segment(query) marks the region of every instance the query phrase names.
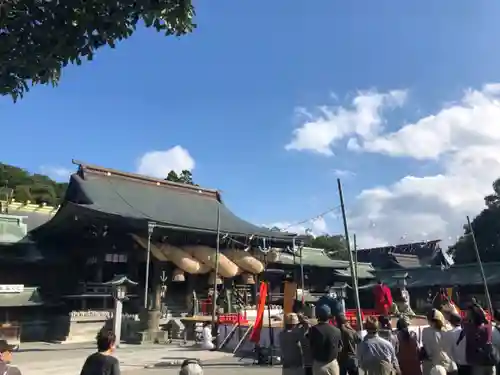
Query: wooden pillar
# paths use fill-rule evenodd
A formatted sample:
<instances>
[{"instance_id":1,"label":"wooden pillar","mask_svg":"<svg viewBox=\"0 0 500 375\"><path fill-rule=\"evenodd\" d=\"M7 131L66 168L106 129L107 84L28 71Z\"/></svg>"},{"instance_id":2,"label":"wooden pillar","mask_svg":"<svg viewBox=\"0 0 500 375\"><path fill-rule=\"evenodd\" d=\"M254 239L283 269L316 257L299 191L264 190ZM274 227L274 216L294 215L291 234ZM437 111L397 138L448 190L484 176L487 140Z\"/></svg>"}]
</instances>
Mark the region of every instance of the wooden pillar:
<instances>
[{"instance_id":1,"label":"wooden pillar","mask_svg":"<svg viewBox=\"0 0 500 375\"><path fill-rule=\"evenodd\" d=\"M284 284L284 314L290 313L293 312L293 307L297 292L297 282L285 281Z\"/></svg>"},{"instance_id":2,"label":"wooden pillar","mask_svg":"<svg viewBox=\"0 0 500 375\"><path fill-rule=\"evenodd\" d=\"M153 269L151 282L153 293L152 310L160 310L161 306L161 265L159 261L154 258L152 262L153 264Z\"/></svg>"}]
</instances>

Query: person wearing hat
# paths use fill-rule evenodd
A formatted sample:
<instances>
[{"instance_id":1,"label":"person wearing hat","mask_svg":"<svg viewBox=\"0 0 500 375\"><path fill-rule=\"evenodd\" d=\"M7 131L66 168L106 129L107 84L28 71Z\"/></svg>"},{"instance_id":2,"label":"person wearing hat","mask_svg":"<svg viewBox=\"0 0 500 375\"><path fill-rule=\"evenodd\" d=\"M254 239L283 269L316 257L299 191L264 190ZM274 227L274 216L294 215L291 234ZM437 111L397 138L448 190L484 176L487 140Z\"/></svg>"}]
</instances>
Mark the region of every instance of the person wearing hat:
<instances>
[{"instance_id":1,"label":"person wearing hat","mask_svg":"<svg viewBox=\"0 0 500 375\"><path fill-rule=\"evenodd\" d=\"M282 360L282 375L304 375L304 367L303 354L301 342L306 332L298 328L300 322L297 313L287 313L284 318L284 330L279 333L279 338Z\"/></svg>"},{"instance_id":2,"label":"person wearing hat","mask_svg":"<svg viewBox=\"0 0 500 375\"><path fill-rule=\"evenodd\" d=\"M379 336L380 326L379 320L374 316L368 316L364 325L364 327L367 333L363 339L359 344L357 348L357 356L359 363L359 367L363 370L366 375L391 375L395 373L399 374L401 373L395 350L391 342Z\"/></svg>"},{"instance_id":3,"label":"person wearing hat","mask_svg":"<svg viewBox=\"0 0 500 375\"><path fill-rule=\"evenodd\" d=\"M327 306L330 310L330 315L334 318L344 313L345 313L345 309L342 303L338 298L337 294L333 288L330 288L325 295L319 298L316 304L316 307Z\"/></svg>"},{"instance_id":4,"label":"person wearing hat","mask_svg":"<svg viewBox=\"0 0 500 375\"><path fill-rule=\"evenodd\" d=\"M331 315L331 310L327 305L317 306L315 312L318 323L314 326L310 328L308 337L309 337L313 362L313 375L339 375L339 365L337 359L342 348L342 335L339 329L329 323Z\"/></svg>"},{"instance_id":5,"label":"person wearing hat","mask_svg":"<svg viewBox=\"0 0 500 375\"><path fill-rule=\"evenodd\" d=\"M440 366L444 368L447 373L455 373L458 369L457 364L453 361L448 352L447 341L444 337L448 329L446 320L443 314L436 308L430 310L427 315L427 319L429 326L423 328L421 337L422 343L422 356L424 359L422 365L424 375L430 374L433 367ZM440 367L436 371L440 371Z\"/></svg>"},{"instance_id":6,"label":"person wearing hat","mask_svg":"<svg viewBox=\"0 0 500 375\"><path fill-rule=\"evenodd\" d=\"M0 374L4 375L21 375L21 372L18 367L11 365L10 363L12 360L12 352L15 348L14 344L10 346L6 340L0 340Z\"/></svg>"}]
</instances>

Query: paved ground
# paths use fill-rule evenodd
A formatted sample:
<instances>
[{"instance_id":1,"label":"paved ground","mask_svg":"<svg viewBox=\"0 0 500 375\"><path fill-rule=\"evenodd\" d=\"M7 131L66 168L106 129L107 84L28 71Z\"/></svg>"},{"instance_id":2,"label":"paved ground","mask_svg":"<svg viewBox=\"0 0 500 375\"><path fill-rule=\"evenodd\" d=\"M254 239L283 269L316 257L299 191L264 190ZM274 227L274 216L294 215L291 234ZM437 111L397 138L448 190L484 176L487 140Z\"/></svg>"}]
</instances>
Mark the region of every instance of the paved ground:
<instances>
[{"instance_id":1,"label":"paved ground","mask_svg":"<svg viewBox=\"0 0 500 375\"><path fill-rule=\"evenodd\" d=\"M201 351L191 347L182 347L174 344L162 346L158 345L124 346L117 349L116 356L120 361L122 372L131 375L140 375L147 374L151 375L177 373L179 367L178 363L187 358L197 358L207 363L207 369L208 373L222 372L229 371L232 366L237 365L237 361L229 353ZM14 354L13 363L21 369L23 375L63 375L78 374L85 359L88 355L95 351L94 346L90 344L59 345L38 343L39 344L24 344L19 352Z\"/></svg>"},{"instance_id":2,"label":"paved ground","mask_svg":"<svg viewBox=\"0 0 500 375\"><path fill-rule=\"evenodd\" d=\"M204 375L233 375L237 372L240 375L277 375L281 374L281 367L264 367L246 366L242 367L228 366L205 366L204 369ZM127 375L177 375L179 370L177 369L164 369L160 370L139 370L131 372L127 372Z\"/></svg>"}]
</instances>

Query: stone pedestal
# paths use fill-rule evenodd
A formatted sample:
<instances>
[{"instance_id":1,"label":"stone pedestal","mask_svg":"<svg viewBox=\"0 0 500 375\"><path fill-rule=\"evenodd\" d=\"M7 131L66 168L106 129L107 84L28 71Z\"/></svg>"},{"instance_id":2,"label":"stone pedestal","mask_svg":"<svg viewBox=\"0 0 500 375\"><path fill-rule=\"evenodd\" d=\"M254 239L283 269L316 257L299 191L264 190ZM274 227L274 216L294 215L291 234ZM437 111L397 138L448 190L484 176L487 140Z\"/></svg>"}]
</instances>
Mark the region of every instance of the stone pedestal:
<instances>
[{"instance_id":1,"label":"stone pedestal","mask_svg":"<svg viewBox=\"0 0 500 375\"><path fill-rule=\"evenodd\" d=\"M169 340L168 336L168 332L161 330L159 325L160 321L161 313L157 308L153 310L146 310L142 312L140 316L141 324L141 331L137 332L134 338L130 340L137 344L150 343L167 343Z\"/></svg>"}]
</instances>

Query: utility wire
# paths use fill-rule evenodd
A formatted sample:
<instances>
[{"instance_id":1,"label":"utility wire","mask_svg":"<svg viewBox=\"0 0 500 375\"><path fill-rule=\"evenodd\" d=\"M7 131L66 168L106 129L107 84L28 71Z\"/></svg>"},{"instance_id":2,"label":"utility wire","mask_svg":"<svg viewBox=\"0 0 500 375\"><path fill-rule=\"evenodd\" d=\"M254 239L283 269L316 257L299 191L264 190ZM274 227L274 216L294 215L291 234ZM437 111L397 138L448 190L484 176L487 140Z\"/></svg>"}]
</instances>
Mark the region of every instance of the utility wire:
<instances>
[{"instance_id":1,"label":"utility wire","mask_svg":"<svg viewBox=\"0 0 500 375\"><path fill-rule=\"evenodd\" d=\"M291 224L284 228L282 228L283 232L290 228L295 226L304 224L313 221L317 220L321 218L322 218L328 214L341 208L340 204L323 212L318 215L316 215L307 219Z\"/></svg>"}]
</instances>

